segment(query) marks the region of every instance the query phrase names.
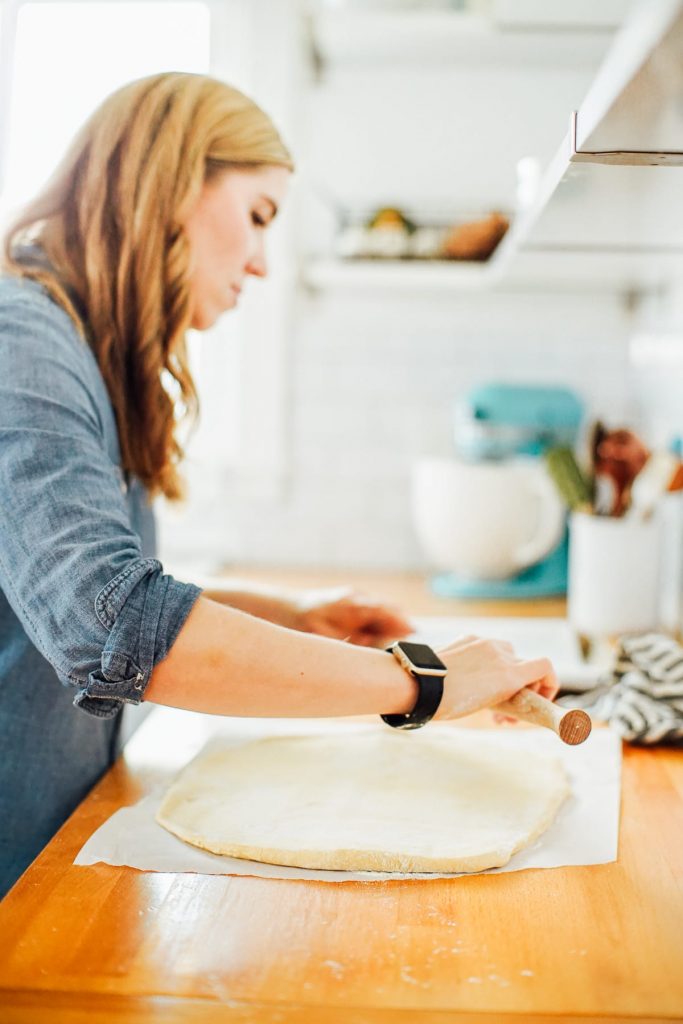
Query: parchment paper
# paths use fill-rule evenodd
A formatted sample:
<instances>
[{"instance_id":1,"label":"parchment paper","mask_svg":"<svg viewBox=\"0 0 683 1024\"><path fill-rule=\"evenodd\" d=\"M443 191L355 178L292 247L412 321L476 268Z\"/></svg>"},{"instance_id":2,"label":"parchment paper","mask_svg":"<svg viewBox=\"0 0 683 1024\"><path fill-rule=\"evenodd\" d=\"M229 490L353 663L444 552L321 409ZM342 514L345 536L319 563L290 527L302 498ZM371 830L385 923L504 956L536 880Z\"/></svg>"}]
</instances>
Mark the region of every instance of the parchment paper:
<instances>
[{"instance_id":1,"label":"parchment paper","mask_svg":"<svg viewBox=\"0 0 683 1024\"><path fill-rule=\"evenodd\" d=\"M562 806L554 823L532 846L517 853L505 867L493 869L483 873L497 873L526 869L613 862L617 856L620 796L621 739L607 729L596 729L583 745L572 747L563 744L556 735L545 729L512 727L469 731L480 732L490 743L493 736L502 746L542 753L561 758L570 779L572 793ZM148 871L250 875L259 877L327 881L380 881L409 878L432 879L461 876L454 874L410 874L316 870L285 867L214 855L188 845L159 826L154 818L163 793L175 774L170 772L165 782L135 805L117 811L88 840L75 859L77 866L104 863L127 866ZM234 726L232 736L225 724L209 744L237 745L265 735L309 735L377 729L376 725L325 723L318 721L269 721L260 732L251 722L248 735ZM455 728L433 724L430 728Z\"/></svg>"}]
</instances>

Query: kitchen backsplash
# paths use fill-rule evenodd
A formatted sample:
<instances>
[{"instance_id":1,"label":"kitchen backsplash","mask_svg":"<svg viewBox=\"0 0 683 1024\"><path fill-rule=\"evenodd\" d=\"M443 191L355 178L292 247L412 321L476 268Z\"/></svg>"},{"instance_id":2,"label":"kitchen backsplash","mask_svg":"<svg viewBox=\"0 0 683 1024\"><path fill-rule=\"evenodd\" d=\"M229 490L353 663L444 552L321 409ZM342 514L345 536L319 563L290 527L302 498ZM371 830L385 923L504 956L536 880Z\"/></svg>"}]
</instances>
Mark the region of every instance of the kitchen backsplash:
<instances>
[{"instance_id":1,"label":"kitchen backsplash","mask_svg":"<svg viewBox=\"0 0 683 1024\"><path fill-rule=\"evenodd\" d=\"M667 291L664 295L655 295L643 305L636 319L636 326L630 347L630 390L633 395L637 415L649 444L668 449L676 438L683 438L683 287Z\"/></svg>"},{"instance_id":2,"label":"kitchen backsplash","mask_svg":"<svg viewBox=\"0 0 683 1024\"><path fill-rule=\"evenodd\" d=\"M209 572L231 563L319 567L409 569L426 567L414 535L410 507L410 466L421 454L451 454L453 399L473 384L487 380L558 384L576 389L590 413L616 423L631 415L627 347L633 323L619 295L602 292L484 292L407 294L339 288L300 296L292 339L288 413L288 473L282 496L271 500L245 501L230 493L230 486L198 487L183 514L162 520L162 551L173 565L190 562Z\"/></svg>"}]
</instances>

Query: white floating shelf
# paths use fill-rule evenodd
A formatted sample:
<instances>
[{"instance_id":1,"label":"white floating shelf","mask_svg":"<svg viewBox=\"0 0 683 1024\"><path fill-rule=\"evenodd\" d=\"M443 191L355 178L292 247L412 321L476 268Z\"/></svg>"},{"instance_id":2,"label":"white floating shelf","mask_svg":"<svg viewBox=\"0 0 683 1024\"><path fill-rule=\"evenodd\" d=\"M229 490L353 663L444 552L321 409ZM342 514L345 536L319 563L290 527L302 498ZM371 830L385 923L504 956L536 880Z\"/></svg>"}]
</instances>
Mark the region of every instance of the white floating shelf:
<instances>
[{"instance_id":1,"label":"white floating shelf","mask_svg":"<svg viewBox=\"0 0 683 1024\"><path fill-rule=\"evenodd\" d=\"M683 279L683 252L660 250L642 252L592 249L565 250L549 247L544 249L520 251L511 262L499 262L496 256L484 263L437 261L420 263L386 260L346 260L324 259L309 261L304 268L303 281L309 287L321 289L344 288L376 290L386 289L405 292L434 291L450 293L491 289L516 291L549 288L559 291L627 291L641 288L654 289Z\"/></svg>"},{"instance_id":2,"label":"white floating shelf","mask_svg":"<svg viewBox=\"0 0 683 1024\"><path fill-rule=\"evenodd\" d=\"M382 288L414 290L426 289L451 290L481 288L488 287L490 274L490 263L470 263L450 261L412 261L373 259L321 259L309 261L304 270L304 280L307 285L319 288L344 287L377 289Z\"/></svg>"}]
</instances>

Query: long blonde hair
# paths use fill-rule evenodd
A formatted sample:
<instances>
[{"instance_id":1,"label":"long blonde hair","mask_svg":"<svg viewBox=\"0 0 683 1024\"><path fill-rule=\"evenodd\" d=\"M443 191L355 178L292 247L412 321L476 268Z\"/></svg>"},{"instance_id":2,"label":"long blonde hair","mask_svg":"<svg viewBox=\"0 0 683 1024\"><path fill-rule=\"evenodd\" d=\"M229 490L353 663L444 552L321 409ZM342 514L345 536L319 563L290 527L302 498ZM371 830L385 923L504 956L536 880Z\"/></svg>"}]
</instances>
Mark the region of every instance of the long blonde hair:
<instances>
[{"instance_id":1,"label":"long blonde hair","mask_svg":"<svg viewBox=\"0 0 683 1024\"><path fill-rule=\"evenodd\" d=\"M183 494L177 466L184 453L176 432L180 419L197 415L197 394L188 366L185 339L191 316L188 277L190 252L182 224L185 215L199 197L205 181L228 169L277 165L293 169L291 158L267 114L241 92L209 76L172 72L133 81L108 97L84 125L48 184L11 225L4 241L4 264L7 272L39 281L71 318L96 355L116 416L123 469L138 476L152 494L161 492L172 500ZM21 258L25 244L35 241L46 256L46 266Z\"/></svg>"}]
</instances>

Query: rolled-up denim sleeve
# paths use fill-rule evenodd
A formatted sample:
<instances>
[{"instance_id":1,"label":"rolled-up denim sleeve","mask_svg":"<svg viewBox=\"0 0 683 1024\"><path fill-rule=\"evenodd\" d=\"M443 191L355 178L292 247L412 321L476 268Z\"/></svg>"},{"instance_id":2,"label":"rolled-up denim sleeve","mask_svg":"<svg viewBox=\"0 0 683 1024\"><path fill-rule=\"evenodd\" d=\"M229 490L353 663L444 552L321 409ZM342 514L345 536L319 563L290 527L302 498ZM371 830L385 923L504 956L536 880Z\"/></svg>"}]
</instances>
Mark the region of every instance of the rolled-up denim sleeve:
<instances>
[{"instance_id":1,"label":"rolled-up denim sleeve","mask_svg":"<svg viewBox=\"0 0 683 1024\"><path fill-rule=\"evenodd\" d=\"M0 304L0 585L33 644L52 665L62 683L77 688L74 704L97 717L112 717L126 703L140 704L154 667L166 657L201 590L165 574L159 561L142 556L140 539L131 525L119 468L105 440L104 417L112 415L93 357L64 312L47 299L28 296L26 300Z\"/></svg>"},{"instance_id":2,"label":"rolled-up denim sleeve","mask_svg":"<svg viewBox=\"0 0 683 1024\"><path fill-rule=\"evenodd\" d=\"M197 587L182 583L163 573L161 563L155 559L138 559L134 560L103 588L95 603L97 615L109 633L101 655L101 665L89 673L88 682L75 696L74 704L95 715L105 717L115 714L123 703L140 703L153 668L164 659L189 613L199 592Z\"/></svg>"}]
</instances>

